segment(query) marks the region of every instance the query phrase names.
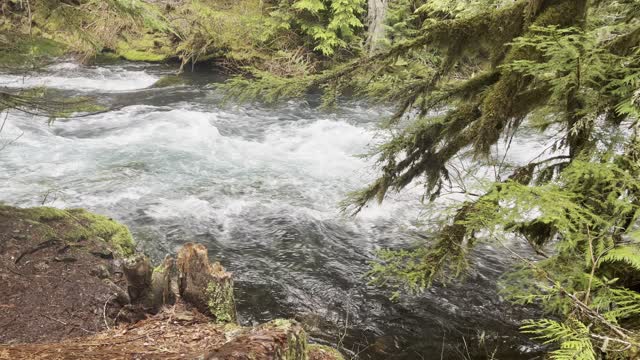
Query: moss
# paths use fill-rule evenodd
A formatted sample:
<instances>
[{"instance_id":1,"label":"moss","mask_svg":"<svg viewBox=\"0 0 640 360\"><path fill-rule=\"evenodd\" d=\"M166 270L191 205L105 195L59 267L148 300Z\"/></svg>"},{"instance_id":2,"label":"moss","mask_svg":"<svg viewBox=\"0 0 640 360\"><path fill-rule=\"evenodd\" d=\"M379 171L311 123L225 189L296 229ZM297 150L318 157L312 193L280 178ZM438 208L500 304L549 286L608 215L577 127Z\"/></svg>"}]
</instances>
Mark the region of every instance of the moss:
<instances>
[{"instance_id":1,"label":"moss","mask_svg":"<svg viewBox=\"0 0 640 360\"><path fill-rule=\"evenodd\" d=\"M285 360L303 359L307 360L309 351L307 335L303 328L294 320L280 319L276 319L259 326L261 327L259 328L279 330L285 333L287 337L287 345L284 352L280 354L277 358Z\"/></svg>"},{"instance_id":2,"label":"moss","mask_svg":"<svg viewBox=\"0 0 640 360\"><path fill-rule=\"evenodd\" d=\"M186 83L185 79L182 77L175 75L169 75L163 77L155 83L152 87L153 88L161 88L173 86L182 85Z\"/></svg>"},{"instance_id":3,"label":"moss","mask_svg":"<svg viewBox=\"0 0 640 360\"><path fill-rule=\"evenodd\" d=\"M301 327L299 332L289 331L287 338L287 343L288 343L285 355L282 359L286 360L302 359L306 360L308 357L308 341L306 333ZM290 322L289 326L293 325Z\"/></svg>"},{"instance_id":4,"label":"moss","mask_svg":"<svg viewBox=\"0 0 640 360\"><path fill-rule=\"evenodd\" d=\"M121 59L116 53L110 52L102 52L98 54L91 60L91 63L98 65L107 65L114 64L120 61Z\"/></svg>"},{"instance_id":5,"label":"moss","mask_svg":"<svg viewBox=\"0 0 640 360\"><path fill-rule=\"evenodd\" d=\"M223 323L235 322L236 320L234 295L233 290L233 282L223 282L225 281L219 283L212 281L207 285L206 293L208 300L208 306L210 313L215 317L216 322Z\"/></svg>"},{"instance_id":6,"label":"moss","mask_svg":"<svg viewBox=\"0 0 640 360\"><path fill-rule=\"evenodd\" d=\"M275 319L268 323L270 325L278 329L286 330L290 329L293 325L291 320L283 319Z\"/></svg>"},{"instance_id":7,"label":"moss","mask_svg":"<svg viewBox=\"0 0 640 360\"><path fill-rule=\"evenodd\" d=\"M65 54L67 47L63 44L52 40L37 36L31 36L19 34L5 34L0 36L0 63L4 66L9 68L14 67L35 66L46 61L59 57Z\"/></svg>"},{"instance_id":8,"label":"moss","mask_svg":"<svg viewBox=\"0 0 640 360\"><path fill-rule=\"evenodd\" d=\"M167 60L173 56L174 50L168 38L161 34L145 34L137 39L128 39L121 41L119 41L116 47L116 54L120 57L130 61L157 62L162 62Z\"/></svg>"},{"instance_id":9,"label":"moss","mask_svg":"<svg viewBox=\"0 0 640 360\"><path fill-rule=\"evenodd\" d=\"M152 273L155 274L157 273L160 274L164 273L165 269L164 264L160 264L154 268Z\"/></svg>"},{"instance_id":10,"label":"moss","mask_svg":"<svg viewBox=\"0 0 640 360\"><path fill-rule=\"evenodd\" d=\"M39 207L35 208L24 209L22 212L34 221L41 222L46 222L66 219L70 217L67 211L49 207Z\"/></svg>"},{"instance_id":11,"label":"moss","mask_svg":"<svg viewBox=\"0 0 640 360\"><path fill-rule=\"evenodd\" d=\"M313 358L317 358L329 360L329 359L334 360L345 360L344 356L336 349L329 346L317 344L309 344L307 348L308 350L309 357ZM317 354L317 355L312 357L312 354Z\"/></svg>"},{"instance_id":12,"label":"moss","mask_svg":"<svg viewBox=\"0 0 640 360\"><path fill-rule=\"evenodd\" d=\"M150 62L162 62L168 59L168 56L163 54L156 54L151 52L147 52L133 49L119 49L119 55L124 59L129 61Z\"/></svg>"},{"instance_id":13,"label":"moss","mask_svg":"<svg viewBox=\"0 0 640 360\"><path fill-rule=\"evenodd\" d=\"M0 214L9 217L20 218L28 222L33 225L39 225L51 235L61 237L68 241L76 241L93 237L99 237L111 245L117 253L126 256L133 254L135 250L134 241L127 227L109 218L99 215L94 214L82 209L74 209L64 210L50 207L18 208L6 206L0 206Z\"/></svg>"},{"instance_id":14,"label":"moss","mask_svg":"<svg viewBox=\"0 0 640 360\"><path fill-rule=\"evenodd\" d=\"M88 236L97 236L103 239L113 246L117 252L123 255L132 255L135 251L135 245L131 234L127 227L109 218L88 212L82 209L73 209L68 211L69 213L87 223L84 227L84 235Z\"/></svg>"}]
</instances>

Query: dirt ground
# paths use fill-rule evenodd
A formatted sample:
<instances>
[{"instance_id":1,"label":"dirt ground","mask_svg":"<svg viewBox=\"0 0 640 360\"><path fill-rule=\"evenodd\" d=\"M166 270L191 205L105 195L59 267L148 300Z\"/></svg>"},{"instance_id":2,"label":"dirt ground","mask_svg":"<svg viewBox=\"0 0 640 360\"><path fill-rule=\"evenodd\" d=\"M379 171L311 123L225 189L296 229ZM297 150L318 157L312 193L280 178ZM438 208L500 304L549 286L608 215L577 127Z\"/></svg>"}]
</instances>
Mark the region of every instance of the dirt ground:
<instances>
[{"instance_id":1,"label":"dirt ground","mask_svg":"<svg viewBox=\"0 0 640 360\"><path fill-rule=\"evenodd\" d=\"M90 335L106 329L107 324L113 324L116 313L122 307L118 302L126 293L126 283L119 268L120 264L113 247L98 237L86 238L82 236L70 238L69 233L79 225L70 226L68 219L49 218L7 207L0 207L0 330L0 343L23 343L61 340L66 338Z\"/></svg>"},{"instance_id":2,"label":"dirt ground","mask_svg":"<svg viewBox=\"0 0 640 360\"><path fill-rule=\"evenodd\" d=\"M133 252L133 244L127 229L106 218L78 210L61 210L46 208L21 209L0 205L0 359L236 359L283 359L338 360L342 357L332 348L306 344L306 335L299 325L284 320L249 328L231 324L225 325L216 324L188 304L182 303L166 308L156 315L146 315L130 310L126 279L122 271L122 259ZM307 356L283 354L281 349L293 348Z\"/></svg>"}]
</instances>

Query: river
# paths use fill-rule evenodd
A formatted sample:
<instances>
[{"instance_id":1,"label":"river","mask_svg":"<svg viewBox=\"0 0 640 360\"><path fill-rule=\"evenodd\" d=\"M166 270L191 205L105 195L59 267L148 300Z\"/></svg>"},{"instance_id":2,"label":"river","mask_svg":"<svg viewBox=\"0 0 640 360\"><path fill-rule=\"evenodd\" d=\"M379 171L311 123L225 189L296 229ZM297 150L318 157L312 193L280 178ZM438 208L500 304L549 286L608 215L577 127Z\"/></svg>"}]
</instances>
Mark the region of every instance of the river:
<instances>
[{"instance_id":1,"label":"river","mask_svg":"<svg viewBox=\"0 0 640 360\"><path fill-rule=\"evenodd\" d=\"M538 350L517 331L517 323L531 312L508 304L498 296L495 281L510 266L501 250L483 244L474 255L476 266L464 281L445 286L436 286L419 295L407 295L392 303L386 290L366 285L368 265L379 248L409 246L420 238L421 216L426 209L419 201L419 185L392 197L381 205L372 204L354 219L340 215L337 205L347 193L361 187L376 176L372 161L359 156L384 139L376 125L390 110L351 102L329 111L319 110L315 98L271 107L256 105L221 105L221 96L208 85L225 79L214 70L200 70L182 75L186 83L164 88L152 88L153 83L177 69L167 65L128 64L86 67L69 62L56 64L34 74L0 74L0 86L12 88L47 86L67 95L91 96L117 110L86 117L56 120L52 125L44 118L11 112L0 136L0 145L13 142L0 152L1 202L22 206L81 207L107 215L129 226L141 250L157 260L189 241L207 244L211 256L235 274L239 316L244 325L282 317L295 318L305 323L315 341L342 347L346 354L364 359L447 359L487 358L493 351L500 360L534 358ZM530 153L525 147L521 155Z\"/></svg>"}]
</instances>

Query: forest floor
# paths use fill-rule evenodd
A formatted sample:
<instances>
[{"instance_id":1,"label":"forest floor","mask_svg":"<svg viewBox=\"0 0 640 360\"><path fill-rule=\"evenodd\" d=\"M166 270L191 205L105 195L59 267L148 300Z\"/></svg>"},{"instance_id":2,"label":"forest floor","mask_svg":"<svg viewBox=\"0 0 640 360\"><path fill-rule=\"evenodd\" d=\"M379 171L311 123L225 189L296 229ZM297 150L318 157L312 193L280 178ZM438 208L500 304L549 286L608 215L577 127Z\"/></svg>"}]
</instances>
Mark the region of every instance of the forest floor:
<instances>
[{"instance_id":1,"label":"forest floor","mask_svg":"<svg viewBox=\"0 0 640 360\"><path fill-rule=\"evenodd\" d=\"M120 261L112 247L103 240L96 237L88 238L69 239L70 219L59 219L54 216L50 217L2 206L0 210L0 312L0 343L18 343L52 341L92 334L106 329L107 319L113 319L120 307L114 294L126 294L126 282L118 269Z\"/></svg>"},{"instance_id":2,"label":"forest floor","mask_svg":"<svg viewBox=\"0 0 640 360\"><path fill-rule=\"evenodd\" d=\"M113 243L109 236L119 236L109 219L91 216L92 221L87 221L89 213L78 210L65 211L46 208L20 209L0 205L0 330L0 359L131 359L135 358L158 359L206 358L211 359L248 359L253 353L262 354L280 353L293 335L304 339L304 352L310 360L330 360L342 358L335 350L322 346L306 344L306 335L299 325L281 319L253 328L242 327L234 324L220 325L183 302L164 309L155 315L147 315L128 305L127 281L122 271L121 244ZM265 355L255 359L304 359L305 357L276 357ZM101 233L102 238L91 234Z\"/></svg>"}]
</instances>

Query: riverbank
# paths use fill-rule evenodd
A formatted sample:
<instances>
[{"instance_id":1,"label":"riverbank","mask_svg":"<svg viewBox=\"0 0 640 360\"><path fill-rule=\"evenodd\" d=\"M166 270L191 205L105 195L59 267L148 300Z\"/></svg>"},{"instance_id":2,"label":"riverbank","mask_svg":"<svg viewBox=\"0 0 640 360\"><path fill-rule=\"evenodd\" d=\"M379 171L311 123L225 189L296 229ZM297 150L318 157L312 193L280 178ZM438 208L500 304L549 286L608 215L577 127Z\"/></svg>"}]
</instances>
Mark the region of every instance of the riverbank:
<instances>
[{"instance_id":1,"label":"riverbank","mask_svg":"<svg viewBox=\"0 0 640 360\"><path fill-rule=\"evenodd\" d=\"M280 76L301 76L354 56L360 46L357 38L340 40L339 50L334 44L319 52L318 39L303 32L293 18L283 15L276 5L257 0L245 0L237 2L163 0L159 1L131 1L127 3L111 0L99 4L80 2L73 5L42 1L0 3L0 66L9 69L28 69L39 68L65 54L84 64L108 64L122 59L136 62L180 64L180 68L192 69L197 63L215 63L231 72L246 71L245 66ZM326 56L325 51L335 52L337 62Z\"/></svg>"},{"instance_id":2,"label":"riverbank","mask_svg":"<svg viewBox=\"0 0 640 360\"><path fill-rule=\"evenodd\" d=\"M188 358L204 355L212 359L244 359L252 354L259 359L308 359L328 360L341 358L335 350L307 343L305 330L294 321L278 320L251 327L240 327L228 318L223 321L201 311L185 297L159 309L136 301L140 287L129 274L130 257L139 258L128 228L110 219L78 209L64 210L44 207L24 209L0 205L0 293L1 303L0 322L3 331L0 337L0 358L62 358L67 359L91 357L97 359L129 358L139 356L146 358ZM218 305L210 302L209 309Z\"/></svg>"}]
</instances>

